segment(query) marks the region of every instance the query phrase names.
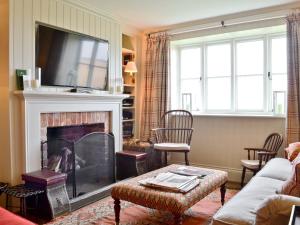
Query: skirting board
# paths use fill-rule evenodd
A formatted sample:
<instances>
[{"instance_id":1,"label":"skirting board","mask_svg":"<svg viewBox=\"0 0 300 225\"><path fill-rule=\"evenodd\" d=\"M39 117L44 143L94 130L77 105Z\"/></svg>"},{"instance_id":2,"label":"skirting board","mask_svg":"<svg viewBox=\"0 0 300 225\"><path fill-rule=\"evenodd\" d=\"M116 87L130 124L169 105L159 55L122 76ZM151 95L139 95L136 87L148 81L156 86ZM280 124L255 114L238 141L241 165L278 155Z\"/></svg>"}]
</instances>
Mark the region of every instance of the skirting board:
<instances>
[{"instance_id":1,"label":"skirting board","mask_svg":"<svg viewBox=\"0 0 300 225\"><path fill-rule=\"evenodd\" d=\"M242 169L226 167L222 167L214 165L199 164L195 163L190 163L191 166L208 168L212 169L221 170L228 172L229 177L229 181L234 182L240 183L241 181ZM252 172L248 172L247 170L245 178L245 183L249 181L252 178L253 174ZM170 161L171 164L186 164L182 161Z\"/></svg>"}]
</instances>

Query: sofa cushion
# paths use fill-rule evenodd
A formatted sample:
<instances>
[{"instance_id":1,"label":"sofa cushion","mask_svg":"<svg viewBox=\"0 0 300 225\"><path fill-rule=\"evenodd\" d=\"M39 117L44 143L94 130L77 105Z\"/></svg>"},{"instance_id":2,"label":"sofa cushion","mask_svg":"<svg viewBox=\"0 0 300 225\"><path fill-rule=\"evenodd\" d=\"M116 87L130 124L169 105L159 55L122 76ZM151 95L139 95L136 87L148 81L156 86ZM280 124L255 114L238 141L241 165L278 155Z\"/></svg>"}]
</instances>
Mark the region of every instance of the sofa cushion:
<instances>
[{"instance_id":1,"label":"sofa cushion","mask_svg":"<svg viewBox=\"0 0 300 225\"><path fill-rule=\"evenodd\" d=\"M255 176L251 180L245 187L228 202L214 215L212 225L226 225L230 224L247 225L253 224L255 220L256 216L256 209L258 205L262 202L269 196L275 193L277 189L281 187L284 182L283 181L266 177L260 177Z\"/></svg>"},{"instance_id":2,"label":"sofa cushion","mask_svg":"<svg viewBox=\"0 0 300 225\"><path fill-rule=\"evenodd\" d=\"M259 177L266 177L284 181L288 179L290 176L292 172L292 165L290 161L286 159L282 158L276 158L272 159L265 165L263 169L258 172L256 176Z\"/></svg>"},{"instance_id":3,"label":"sofa cushion","mask_svg":"<svg viewBox=\"0 0 300 225\"><path fill-rule=\"evenodd\" d=\"M291 211L293 205L300 205L300 198L286 195L271 195L267 198L258 206L256 216L256 221L255 225L277 225L288 224L289 219Z\"/></svg>"}]
</instances>

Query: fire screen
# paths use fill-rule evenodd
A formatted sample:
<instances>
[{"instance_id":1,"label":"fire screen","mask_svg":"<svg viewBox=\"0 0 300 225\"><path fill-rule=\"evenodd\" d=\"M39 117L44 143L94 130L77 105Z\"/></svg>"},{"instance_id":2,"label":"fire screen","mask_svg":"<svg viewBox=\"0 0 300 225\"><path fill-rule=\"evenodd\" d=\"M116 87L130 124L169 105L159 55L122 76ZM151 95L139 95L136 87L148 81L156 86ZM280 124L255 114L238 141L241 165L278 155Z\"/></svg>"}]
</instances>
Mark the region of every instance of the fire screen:
<instances>
[{"instance_id":1,"label":"fire screen","mask_svg":"<svg viewBox=\"0 0 300 225\"><path fill-rule=\"evenodd\" d=\"M114 143L114 136L111 134L100 132L94 132L87 134L75 141L71 141L60 138L52 138L42 143L42 168L47 168L58 172L67 173L67 185L66 183L69 198L71 199L102 188L115 182Z\"/></svg>"}]
</instances>

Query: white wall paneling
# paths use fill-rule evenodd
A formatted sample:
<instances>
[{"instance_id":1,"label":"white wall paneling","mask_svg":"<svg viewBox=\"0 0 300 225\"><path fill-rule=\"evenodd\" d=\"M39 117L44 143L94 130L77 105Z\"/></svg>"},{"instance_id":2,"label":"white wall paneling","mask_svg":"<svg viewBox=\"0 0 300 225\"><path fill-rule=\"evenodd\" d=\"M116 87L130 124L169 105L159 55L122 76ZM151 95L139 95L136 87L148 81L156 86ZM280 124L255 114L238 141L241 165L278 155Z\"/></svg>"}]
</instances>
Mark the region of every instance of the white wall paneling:
<instances>
[{"instance_id":1,"label":"white wall paneling","mask_svg":"<svg viewBox=\"0 0 300 225\"><path fill-rule=\"evenodd\" d=\"M13 49L14 53L13 62L13 70L17 68L30 68L34 69L35 65L34 59L35 31L35 23L40 22L66 29L71 30L99 38L108 40L110 44L110 62L109 73L111 80L115 80L116 78L121 76L121 53L121 47L120 43L121 39L121 33L120 24L114 20L94 13L87 10L63 1L64 0L9 0L14 3L12 4L13 24L11 24L13 31L11 35L14 39ZM110 82L110 84L114 84L114 82Z\"/></svg>"}]
</instances>

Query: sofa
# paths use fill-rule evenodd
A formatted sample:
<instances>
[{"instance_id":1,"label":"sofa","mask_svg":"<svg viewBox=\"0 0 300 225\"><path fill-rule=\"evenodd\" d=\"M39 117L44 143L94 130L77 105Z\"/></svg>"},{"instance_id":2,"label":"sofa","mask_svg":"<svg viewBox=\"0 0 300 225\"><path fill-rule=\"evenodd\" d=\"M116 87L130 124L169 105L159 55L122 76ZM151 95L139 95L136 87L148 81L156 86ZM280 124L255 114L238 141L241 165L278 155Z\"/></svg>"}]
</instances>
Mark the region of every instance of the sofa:
<instances>
[{"instance_id":1,"label":"sofa","mask_svg":"<svg viewBox=\"0 0 300 225\"><path fill-rule=\"evenodd\" d=\"M36 224L29 221L13 213L8 211L5 209L1 207L0 208L0 224L3 225L36 225Z\"/></svg>"},{"instance_id":2,"label":"sofa","mask_svg":"<svg viewBox=\"0 0 300 225\"><path fill-rule=\"evenodd\" d=\"M300 205L300 198L287 195L277 194L281 189L286 180L290 179L291 174L293 174L293 168L292 164L289 160L282 158L274 158L267 163L250 181L247 185L223 206L213 217L211 225L281 225L288 224L292 205Z\"/></svg>"}]
</instances>

